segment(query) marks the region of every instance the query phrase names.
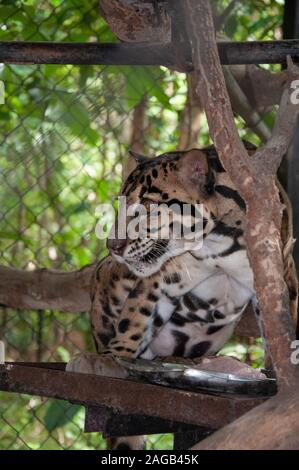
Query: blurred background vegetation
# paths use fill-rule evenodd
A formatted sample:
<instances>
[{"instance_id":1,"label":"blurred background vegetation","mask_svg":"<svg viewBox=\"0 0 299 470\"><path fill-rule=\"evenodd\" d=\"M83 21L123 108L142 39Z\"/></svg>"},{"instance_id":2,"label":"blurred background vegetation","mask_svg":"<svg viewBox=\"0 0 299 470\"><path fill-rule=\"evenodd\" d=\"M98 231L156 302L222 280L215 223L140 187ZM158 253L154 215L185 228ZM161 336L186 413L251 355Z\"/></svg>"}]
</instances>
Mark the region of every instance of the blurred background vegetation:
<instances>
[{"instance_id":1,"label":"blurred background vegetation","mask_svg":"<svg viewBox=\"0 0 299 470\"><path fill-rule=\"evenodd\" d=\"M5 103L0 108L0 264L25 269L41 267L69 270L76 269L104 256L106 252L105 244L95 237L96 209L98 204L111 201L120 189L122 164L129 147L142 147L144 152L151 155L175 149L184 137L183 120L187 102L188 84L185 74L176 73L161 67L123 67L52 65L0 65L0 79L5 83ZM82 408L58 401L5 393L0 393L0 449L102 449L105 445L99 434L83 434L84 412ZM107 42L117 41L114 35L99 14L98 0L23 0L1 0L0 5L0 40ZM6 342L7 360L36 361L67 361L76 351L93 349L87 313L73 314L54 311L26 311L1 308L0 323L0 338ZM235 40L252 40L281 39L284 0L240 1L225 26L225 34ZM262 342L235 338L222 351L259 367L263 362ZM150 437L149 448L162 449L172 448L172 435L159 435ZM210 143L205 118L199 111L197 115L199 122L198 146ZM242 136L258 144L259 140L246 126L242 119L236 118ZM273 112L265 117L269 126L273 121ZM220 10L228 5L229 1L218 1ZM143 128L140 136L140 115Z\"/></svg>"}]
</instances>

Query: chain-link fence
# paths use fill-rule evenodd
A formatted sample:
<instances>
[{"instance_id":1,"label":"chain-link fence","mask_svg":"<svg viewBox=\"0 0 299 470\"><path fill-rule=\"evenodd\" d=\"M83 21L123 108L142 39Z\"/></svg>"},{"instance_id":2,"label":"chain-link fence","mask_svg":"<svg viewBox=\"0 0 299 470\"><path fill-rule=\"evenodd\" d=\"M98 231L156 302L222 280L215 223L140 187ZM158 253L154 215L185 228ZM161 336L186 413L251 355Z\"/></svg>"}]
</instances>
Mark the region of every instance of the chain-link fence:
<instances>
[{"instance_id":1,"label":"chain-link fence","mask_svg":"<svg viewBox=\"0 0 299 470\"><path fill-rule=\"evenodd\" d=\"M160 68L47 65L5 65L0 68L0 79L4 85L5 103L0 106L1 137L0 164L0 250L1 264L28 270L41 267L64 270L77 269L105 255L105 244L95 237L96 205L110 201L117 195L121 181L122 162L130 145L161 152L175 147L178 135L178 119L185 100L186 85L184 76L176 75ZM75 449L104 448L105 444L98 434L83 434L84 410L80 407L57 401L5 393L0 393L0 449ZM67 313L55 311L14 310L2 307L0 321L0 339L6 344L6 361L66 361L77 352L93 349L88 313ZM43 2L29 1L2 1L0 9L0 40L87 41L114 41L114 36L99 15L97 1L89 2L47 0ZM152 436L149 446L156 448L171 448L171 436Z\"/></svg>"}]
</instances>

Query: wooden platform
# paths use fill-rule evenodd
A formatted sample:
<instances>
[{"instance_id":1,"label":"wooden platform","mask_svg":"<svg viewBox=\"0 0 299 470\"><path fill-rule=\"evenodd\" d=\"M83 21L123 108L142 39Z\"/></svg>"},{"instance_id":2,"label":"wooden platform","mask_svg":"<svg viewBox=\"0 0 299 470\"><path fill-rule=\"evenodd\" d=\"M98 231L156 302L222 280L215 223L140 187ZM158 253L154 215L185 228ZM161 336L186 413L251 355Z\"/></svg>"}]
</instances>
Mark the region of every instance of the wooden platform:
<instances>
[{"instance_id":1,"label":"wooden platform","mask_svg":"<svg viewBox=\"0 0 299 470\"><path fill-rule=\"evenodd\" d=\"M86 409L85 432L102 432L107 436L165 433L181 433L201 429L206 435L224 426L263 402L266 399L245 399L214 396L132 381L65 372L65 363L7 363L0 366L0 390L5 391L66 400L74 403L83 405Z\"/></svg>"}]
</instances>

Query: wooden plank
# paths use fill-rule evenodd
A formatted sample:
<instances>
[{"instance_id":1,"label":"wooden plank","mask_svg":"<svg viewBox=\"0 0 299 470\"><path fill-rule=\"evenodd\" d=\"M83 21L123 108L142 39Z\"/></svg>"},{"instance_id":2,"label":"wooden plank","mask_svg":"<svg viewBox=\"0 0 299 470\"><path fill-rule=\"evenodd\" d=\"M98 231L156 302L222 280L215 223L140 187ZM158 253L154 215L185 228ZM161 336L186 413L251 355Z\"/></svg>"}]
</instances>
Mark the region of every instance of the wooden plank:
<instances>
[{"instance_id":1,"label":"wooden plank","mask_svg":"<svg viewBox=\"0 0 299 470\"><path fill-rule=\"evenodd\" d=\"M88 406L86 411L85 426L85 432L97 432L102 431L106 437L130 436L147 434L168 433L181 433L185 431L192 431L198 429L196 425L182 423L175 421L167 420L156 417L134 414L130 415L112 412L107 409L108 408Z\"/></svg>"},{"instance_id":2,"label":"wooden plank","mask_svg":"<svg viewBox=\"0 0 299 470\"><path fill-rule=\"evenodd\" d=\"M79 374L44 368L33 367L8 364L0 366L0 390L61 399L87 406L95 406L106 407L115 413L144 415L216 429L232 421L264 401L264 399L242 399L213 396L142 383L83 374Z\"/></svg>"}]
</instances>

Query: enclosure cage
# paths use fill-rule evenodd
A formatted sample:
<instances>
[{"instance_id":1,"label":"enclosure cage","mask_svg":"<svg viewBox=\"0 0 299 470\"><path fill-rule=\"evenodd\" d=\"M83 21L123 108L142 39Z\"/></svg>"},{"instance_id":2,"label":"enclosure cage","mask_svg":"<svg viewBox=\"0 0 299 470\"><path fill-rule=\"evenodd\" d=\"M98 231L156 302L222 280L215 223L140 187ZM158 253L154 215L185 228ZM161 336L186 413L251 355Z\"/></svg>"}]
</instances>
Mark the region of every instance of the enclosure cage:
<instances>
[{"instance_id":1,"label":"enclosure cage","mask_svg":"<svg viewBox=\"0 0 299 470\"><path fill-rule=\"evenodd\" d=\"M1 79L5 85L5 103L1 105L1 265L31 270L40 267L70 271L95 261L106 254L105 242L98 240L95 233L98 205L110 201L118 194L121 180L121 163L130 147L143 146L152 153L173 149L177 143L179 115L184 102L186 87L184 76L177 76L177 85L173 83L173 74L158 67L140 68L109 66L35 65L2 65ZM102 448L104 444L98 436L83 433L83 408L65 402L49 400L1 392L1 416L0 447L6 449ZM80 351L93 349L88 312L67 313L50 310L46 311L15 310L3 307L1 313L1 338L6 344L6 360L34 362L68 361L71 356ZM1 2L1 40L88 41L96 39L114 41L114 36L98 12L98 2L47 2L37 8L34 2ZM152 439L151 446L164 445L168 437L159 436ZM140 114L145 114L142 122Z\"/></svg>"},{"instance_id":2,"label":"enclosure cage","mask_svg":"<svg viewBox=\"0 0 299 470\"><path fill-rule=\"evenodd\" d=\"M84 65L11 63L0 65L0 80L3 85L4 99L0 107L1 132L0 169L0 260L2 266L18 268L30 272L37 268L57 269L66 272L77 270L106 255L105 241L97 239L95 229L99 216L98 205L113 201L121 187L122 169L129 147L151 156L193 145L201 146L210 143L207 124L200 104L195 98L191 75L158 65ZM105 449L105 443L98 433L84 433L84 407L59 400L0 391L0 449ZM93 350L88 313L74 307L55 309L26 308L26 294L20 302L25 308L0 307L0 340L5 343L6 360L14 362L67 362L76 352ZM117 43L117 38L99 13L98 0L88 2L47 0L40 2L33 0L11 2L3 0L0 6L0 41L38 41L76 43L102 42ZM258 0L235 12L239 23L231 18L225 32L242 41L250 37L257 40L282 39L283 2L271 2L271 15L261 15L265 22L257 21ZM235 356L257 367L263 365L263 345L259 338L235 336L221 353ZM149 437L148 449L172 449L173 435L159 433ZM241 136L259 145L260 139L242 118L238 117L237 122ZM270 126L273 122L274 112L265 117ZM265 66L276 70L280 65ZM225 7L230 2L222 1L221 6Z\"/></svg>"}]
</instances>

